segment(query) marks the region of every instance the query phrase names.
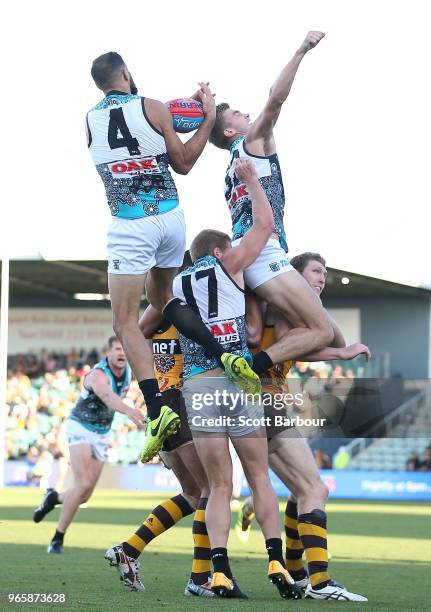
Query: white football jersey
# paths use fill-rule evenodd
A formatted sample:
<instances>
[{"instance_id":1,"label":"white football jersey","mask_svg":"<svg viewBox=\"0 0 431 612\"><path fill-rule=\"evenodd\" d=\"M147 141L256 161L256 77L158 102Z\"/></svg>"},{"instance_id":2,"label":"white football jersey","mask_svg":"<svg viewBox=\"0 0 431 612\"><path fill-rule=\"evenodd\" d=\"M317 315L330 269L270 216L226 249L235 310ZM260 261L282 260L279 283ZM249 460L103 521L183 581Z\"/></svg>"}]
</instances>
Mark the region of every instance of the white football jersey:
<instances>
[{"instance_id":1,"label":"white football jersey","mask_svg":"<svg viewBox=\"0 0 431 612\"><path fill-rule=\"evenodd\" d=\"M223 346L227 352L239 354L250 358L250 353L247 346L247 339L245 321L245 294L243 289L238 286L215 257L205 256L196 260L193 265L175 277L173 285L173 293L197 312L212 334ZM181 349L184 357L184 378L218 367L218 363L216 359L206 352L204 348L190 340L180 334Z\"/></svg>"},{"instance_id":2,"label":"white football jersey","mask_svg":"<svg viewBox=\"0 0 431 612\"><path fill-rule=\"evenodd\" d=\"M143 97L122 92L110 92L101 102L88 112L86 120L88 146L94 162L104 184L109 205L112 215L128 219L135 219L168 212L178 206L178 196L176 187L170 172L164 136L152 126L146 114Z\"/></svg>"},{"instance_id":3,"label":"white football jersey","mask_svg":"<svg viewBox=\"0 0 431 612\"><path fill-rule=\"evenodd\" d=\"M274 232L279 236L281 245L284 250L288 251L284 226L285 195L279 161L276 153L267 157L250 154L246 147L246 140L243 136L236 139L230 146L231 158L225 177L225 196L232 219L232 240L242 238L253 225L252 208L252 203L245 184L237 178L234 169L234 163L237 158L249 159L254 165L260 182L264 190L272 209L275 227Z\"/></svg>"}]
</instances>

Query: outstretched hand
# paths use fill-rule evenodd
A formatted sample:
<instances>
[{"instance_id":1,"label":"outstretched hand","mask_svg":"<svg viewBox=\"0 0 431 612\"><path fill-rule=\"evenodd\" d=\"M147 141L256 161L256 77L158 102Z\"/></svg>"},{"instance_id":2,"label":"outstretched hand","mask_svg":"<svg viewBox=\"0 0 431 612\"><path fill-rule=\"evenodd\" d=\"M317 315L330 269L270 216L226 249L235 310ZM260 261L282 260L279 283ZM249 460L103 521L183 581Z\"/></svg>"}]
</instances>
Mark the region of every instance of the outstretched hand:
<instances>
[{"instance_id":1,"label":"outstretched hand","mask_svg":"<svg viewBox=\"0 0 431 612\"><path fill-rule=\"evenodd\" d=\"M134 408L128 408L130 409L126 413L128 417L139 429L143 429L144 427L145 422L145 418L143 414L138 409L133 407Z\"/></svg>"},{"instance_id":2,"label":"outstretched hand","mask_svg":"<svg viewBox=\"0 0 431 612\"><path fill-rule=\"evenodd\" d=\"M209 82L199 82L200 89L193 94L191 98L202 103L203 108L203 112L205 116L210 115L215 115L215 109L216 107L214 97L215 99L215 93L212 93L209 87Z\"/></svg>"},{"instance_id":3,"label":"outstretched hand","mask_svg":"<svg viewBox=\"0 0 431 612\"><path fill-rule=\"evenodd\" d=\"M199 89L193 93L190 97L189 99L192 99L196 101L201 101L200 94L201 96L201 89ZM205 85L208 86L210 85L210 82L206 82ZM217 95L214 93L212 93L213 97L214 97Z\"/></svg>"},{"instance_id":4,"label":"outstretched hand","mask_svg":"<svg viewBox=\"0 0 431 612\"><path fill-rule=\"evenodd\" d=\"M371 352L369 348L365 345L361 343L357 342L348 346L343 349L343 354L342 358L347 360L351 360L360 355L364 355L367 361L370 361L371 357Z\"/></svg>"},{"instance_id":5,"label":"outstretched hand","mask_svg":"<svg viewBox=\"0 0 431 612\"><path fill-rule=\"evenodd\" d=\"M325 33L318 31L309 31L305 39L300 48L300 51L307 52L316 46L322 39L325 35Z\"/></svg>"}]
</instances>

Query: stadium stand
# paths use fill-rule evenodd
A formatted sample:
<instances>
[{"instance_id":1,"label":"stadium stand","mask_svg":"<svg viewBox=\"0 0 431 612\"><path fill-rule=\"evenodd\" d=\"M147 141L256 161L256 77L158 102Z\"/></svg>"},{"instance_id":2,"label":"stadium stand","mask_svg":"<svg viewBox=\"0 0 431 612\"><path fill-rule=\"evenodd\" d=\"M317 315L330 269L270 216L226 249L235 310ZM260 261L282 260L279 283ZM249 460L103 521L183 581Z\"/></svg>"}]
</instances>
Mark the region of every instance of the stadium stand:
<instances>
[{"instance_id":1,"label":"stadium stand","mask_svg":"<svg viewBox=\"0 0 431 612\"><path fill-rule=\"evenodd\" d=\"M431 446L431 398L428 390L424 389L397 409L394 414L390 415L387 425L388 429L387 435L384 439L361 440L351 443L351 449L354 454L355 446L362 448L351 460L349 464L349 469L374 470L405 470L409 459L413 452L426 461L427 447Z\"/></svg>"}]
</instances>

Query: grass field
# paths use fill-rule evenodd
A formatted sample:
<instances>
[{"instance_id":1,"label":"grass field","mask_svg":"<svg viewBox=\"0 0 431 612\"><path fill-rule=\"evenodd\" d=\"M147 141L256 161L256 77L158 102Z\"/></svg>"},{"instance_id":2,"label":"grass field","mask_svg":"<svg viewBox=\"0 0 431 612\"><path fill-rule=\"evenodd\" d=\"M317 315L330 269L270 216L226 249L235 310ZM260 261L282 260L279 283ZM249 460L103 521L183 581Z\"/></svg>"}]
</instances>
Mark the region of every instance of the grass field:
<instances>
[{"instance_id":1,"label":"grass field","mask_svg":"<svg viewBox=\"0 0 431 612\"><path fill-rule=\"evenodd\" d=\"M24 488L0 490L0 547L1 553L0 590L2 594L0 609L28 609L30 605L8 605L5 595L10 592L66 592L67 604L38 606L46 610L135 610L244 610L260 611L269 606L271 611L298 608L300 612L348 605L349 609L366 606L367 610L425 611L431 609L431 504L348 502L331 502L328 509L330 534L329 547L333 557L330 566L332 576L349 588L367 596L369 604L342 604L304 600L300 602L282 600L266 578L266 555L262 536L255 526L246 545L239 543L232 531L229 545L232 568L241 586L251 598L246 601L228 601L184 597L183 592L190 568L192 545L191 527L192 519L188 518L150 544L141 557L141 573L147 590L143 594L128 591L120 582L116 570L107 566L103 558L105 549L127 538L160 500L160 496L132 492L99 490L89 502L89 507L80 510L65 539L64 555L47 555L46 546L54 532L59 510L55 510L36 526L31 519L32 511L42 498L38 490ZM284 499L279 506L284 510Z\"/></svg>"}]
</instances>

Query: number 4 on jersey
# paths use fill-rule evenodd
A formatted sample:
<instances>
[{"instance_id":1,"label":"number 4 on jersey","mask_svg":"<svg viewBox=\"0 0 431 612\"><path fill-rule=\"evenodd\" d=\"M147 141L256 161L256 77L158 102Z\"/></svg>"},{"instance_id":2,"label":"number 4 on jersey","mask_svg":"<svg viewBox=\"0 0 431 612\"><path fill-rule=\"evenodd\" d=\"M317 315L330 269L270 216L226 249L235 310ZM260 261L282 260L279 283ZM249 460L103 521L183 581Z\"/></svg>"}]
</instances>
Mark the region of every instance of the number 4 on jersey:
<instances>
[{"instance_id":1,"label":"number 4 on jersey","mask_svg":"<svg viewBox=\"0 0 431 612\"><path fill-rule=\"evenodd\" d=\"M140 155L139 144L137 139L132 136L126 123L122 108L110 109L110 116L108 130L108 142L111 149L126 147L128 150L130 155Z\"/></svg>"}]
</instances>

